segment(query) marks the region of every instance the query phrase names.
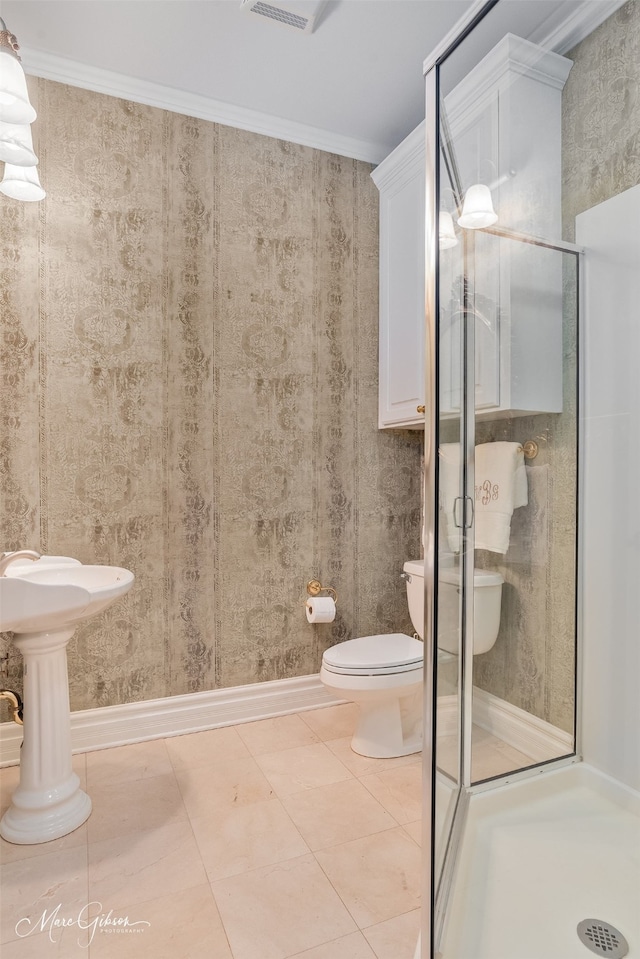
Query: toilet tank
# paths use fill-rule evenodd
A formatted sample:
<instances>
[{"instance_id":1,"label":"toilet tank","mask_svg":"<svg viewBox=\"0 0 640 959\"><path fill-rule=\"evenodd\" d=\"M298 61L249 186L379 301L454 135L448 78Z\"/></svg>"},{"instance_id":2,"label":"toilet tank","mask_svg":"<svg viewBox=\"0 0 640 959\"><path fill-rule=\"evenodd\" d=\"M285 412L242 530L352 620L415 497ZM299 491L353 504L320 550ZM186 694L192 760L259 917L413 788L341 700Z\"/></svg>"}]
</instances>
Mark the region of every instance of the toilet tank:
<instances>
[{"instance_id":1,"label":"toilet tank","mask_svg":"<svg viewBox=\"0 0 640 959\"><path fill-rule=\"evenodd\" d=\"M503 577L499 572L481 569L474 569L474 641L473 654L477 655L486 652L494 645L499 631ZM459 569L444 569L439 571L438 642L438 647L454 654L458 654L458 638L460 574Z\"/></svg>"},{"instance_id":2,"label":"toilet tank","mask_svg":"<svg viewBox=\"0 0 640 959\"><path fill-rule=\"evenodd\" d=\"M424 560L406 561L403 567L405 578L409 613L414 629L418 636L423 640L424 624Z\"/></svg>"},{"instance_id":3,"label":"toilet tank","mask_svg":"<svg viewBox=\"0 0 640 959\"><path fill-rule=\"evenodd\" d=\"M474 569L474 655L486 652L494 645L499 631L503 577L495 571ZM453 568L439 569L438 596L438 647L450 653L458 654L460 571ZM407 576L406 585L409 610L414 629L423 640L424 604L424 560L407 561L403 568Z\"/></svg>"}]
</instances>

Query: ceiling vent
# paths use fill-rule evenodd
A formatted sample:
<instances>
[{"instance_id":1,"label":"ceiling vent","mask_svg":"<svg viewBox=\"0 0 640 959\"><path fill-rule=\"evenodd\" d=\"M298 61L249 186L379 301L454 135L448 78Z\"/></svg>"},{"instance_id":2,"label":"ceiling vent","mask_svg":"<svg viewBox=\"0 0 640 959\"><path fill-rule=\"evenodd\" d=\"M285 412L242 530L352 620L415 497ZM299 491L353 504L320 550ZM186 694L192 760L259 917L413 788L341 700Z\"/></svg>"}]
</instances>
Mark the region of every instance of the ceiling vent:
<instances>
[{"instance_id":1,"label":"ceiling vent","mask_svg":"<svg viewBox=\"0 0 640 959\"><path fill-rule=\"evenodd\" d=\"M272 3L265 0L241 0L241 10L270 19L275 22L285 26L290 27L304 33L311 33L316 25L322 8L325 4L323 0L276 0Z\"/></svg>"}]
</instances>

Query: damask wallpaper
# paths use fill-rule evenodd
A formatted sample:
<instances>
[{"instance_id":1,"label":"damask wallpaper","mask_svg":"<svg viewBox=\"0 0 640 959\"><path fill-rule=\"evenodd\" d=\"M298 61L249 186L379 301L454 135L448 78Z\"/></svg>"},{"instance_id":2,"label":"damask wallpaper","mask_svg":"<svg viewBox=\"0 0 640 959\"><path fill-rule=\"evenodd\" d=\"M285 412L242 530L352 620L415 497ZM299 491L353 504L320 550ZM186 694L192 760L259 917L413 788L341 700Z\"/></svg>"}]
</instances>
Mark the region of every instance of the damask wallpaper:
<instances>
[{"instance_id":1,"label":"damask wallpaper","mask_svg":"<svg viewBox=\"0 0 640 959\"><path fill-rule=\"evenodd\" d=\"M575 217L580 213L640 183L640 4L635 0L629 0L593 33L567 54L574 62L564 94L563 164L565 239L573 239L575 235Z\"/></svg>"},{"instance_id":2,"label":"damask wallpaper","mask_svg":"<svg viewBox=\"0 0 640 959\"><path fill-rule=\"evenodd\" d=\"M135 586L123 600L78 630L68 649L72 710L315 673L325 647L352 636L410 628L401 571L404 560L419 554L421 436L377 431L378 197L368 165L305 147L43 80L29 80L38 119L33 127L47 199L39 205L3 200L0 214L2 333L0 349L0 549L29 547L94 563L120 564L135 571ZM305 584L315 576L338 592L338 616L331 626L308 626L304 615ZM21 660L5 636L3 646L10 651L10 686L20 687Z\"/></svg>"},{"instance_id":3,"label":"damask wallpaper","mask_svg":"<svg viewBox=\"0 0 640 959\"><path fill-rule=\"evenodd\" d=\"M560 416L534 417L483 425L482 430L495 439L541 438L539 456L529 464L530 507L514 513L513 546L499 567L505 578L500 634L493 650L474 660L474 683L568 732L573 730L575 669L574 648L575 619L576 455L576 366L577 334L575 322L576 295L569 265L565 265L564 410ZM563 92L562 149L564 239L575 239L575 215L640 183L640 2L630 0L566 56L574 62Z\"/></svg>"}]
</instances>

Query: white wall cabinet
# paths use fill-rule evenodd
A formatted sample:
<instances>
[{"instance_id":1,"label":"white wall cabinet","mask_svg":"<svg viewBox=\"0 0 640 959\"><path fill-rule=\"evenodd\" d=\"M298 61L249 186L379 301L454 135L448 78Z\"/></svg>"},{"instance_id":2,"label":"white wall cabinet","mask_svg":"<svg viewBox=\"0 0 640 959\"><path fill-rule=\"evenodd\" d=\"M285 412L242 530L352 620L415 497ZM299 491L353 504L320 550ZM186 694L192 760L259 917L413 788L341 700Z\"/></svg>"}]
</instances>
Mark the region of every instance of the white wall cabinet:
<instances>
[{"instance_id":1,"label":"white wall cabinet","mask_svg":"<svg viewBox=\"0 0 640 959\"><path fill-rule=\"evenodd\" d=\"M424 409L419 413L417 408L424 405L425 377L424 351L425 347L424 279L425 221L425 125L423 121L373 172L372 176L380 192L380 288L379 361L379 427L417 425L424 422Z\"/></svg>"},{"instance_id":2,"label":"white wall cabinet","mask_svg":"<svg viewBox=\"0 0 640 959\"><path fill-rule=\"evenodd\" d=\"M560 253L498 237L483 231L469 231L464 269L462 244L440 253L441 415L457 415L460 403L460 336L462 275L469 278L476 316L476 409L478 417L487 418L562 411L562 265ZM490 182L500 227L549 239L560 239L561 133L561 93L572 62L508 34L447 97L445 103L460 178L464 189L475 182ZM424 246L425 132L423 123L371 173L380 194L380 250L379 427L422 427L424 420Z\"/></svg>"}]
</instances>

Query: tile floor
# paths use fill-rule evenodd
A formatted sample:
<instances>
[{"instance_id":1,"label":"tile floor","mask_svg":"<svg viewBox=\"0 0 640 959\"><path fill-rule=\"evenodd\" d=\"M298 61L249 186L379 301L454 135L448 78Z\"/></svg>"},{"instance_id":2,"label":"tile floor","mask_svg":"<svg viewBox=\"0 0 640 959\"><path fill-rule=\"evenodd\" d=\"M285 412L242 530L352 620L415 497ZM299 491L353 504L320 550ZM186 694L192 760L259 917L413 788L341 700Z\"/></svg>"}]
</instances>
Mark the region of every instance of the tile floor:
<instances>
[{"instance_id":1,"label":"tile floor","mask_svg":"<svg viewBox=\"0 0 640 959\"><path fill-rule=\"evenodd\" d=\"M1 936L3 959L98 957L178 959L412 959L419 926L421 779L420 756L375 761L355 755L349 747L356 706L345 704L262 721L78 755L73 764L94 804L88 822L65 838L36 846L18 846L1 841L2 877ZM2 812L18 780L18 766L0 770ZM103 921L110 916L149 925L112 926ZM95 917L102 917L103 925L90 926Z\"/></svg>"},{"instance_id":2,"label":"tile floor","mask_svg":"<svg viewBox=\"0 0 640 959\"><path fill-rule=\"evenodd\" d=\"M472 749L471 782L476 783L488 778L508 773L531 765L532 759L524 753L492 735L484 729L474 724L472 731ZM458 766L458 736L447 736L438 737L437 754L438 767L451 777L456 779ZM549 753L548 759L557 758L553 753Z\"/></svg>"},{"instance_id":3,"label":"tile floor","mask_svg":"<svg viewBox=\"0 0 640 959\"><path fill-rule=\"evenodd\" d=\"M74 766L94 804L89 821L66 838L35 846L16 846L0 840L2 894L0 939L3 959L74 959L78 956L170 959L413 959L419 922L421 783L420 755L388 760L371 760L352 753L350 742L357 706L344 704L256 722L83 754L74 757ZM0 770L2 812L18 780L18 766ZM494 760L504 763L503 744L495 742ZM126 918L130 926L111 925Z\"/></svg>"}]
</instances>

